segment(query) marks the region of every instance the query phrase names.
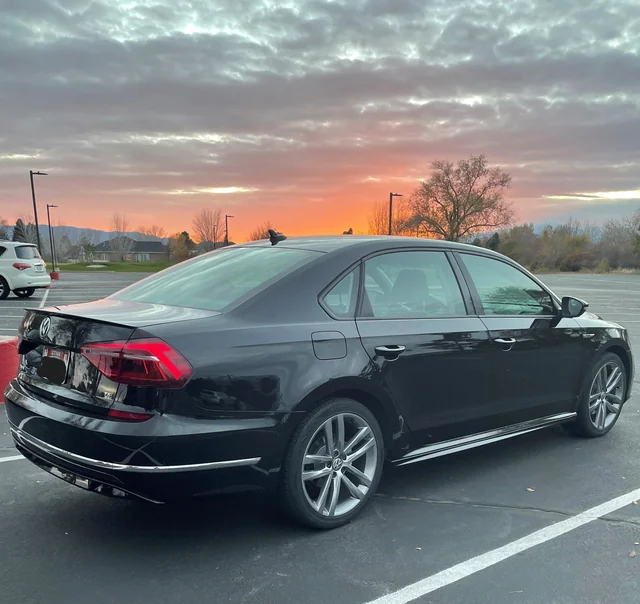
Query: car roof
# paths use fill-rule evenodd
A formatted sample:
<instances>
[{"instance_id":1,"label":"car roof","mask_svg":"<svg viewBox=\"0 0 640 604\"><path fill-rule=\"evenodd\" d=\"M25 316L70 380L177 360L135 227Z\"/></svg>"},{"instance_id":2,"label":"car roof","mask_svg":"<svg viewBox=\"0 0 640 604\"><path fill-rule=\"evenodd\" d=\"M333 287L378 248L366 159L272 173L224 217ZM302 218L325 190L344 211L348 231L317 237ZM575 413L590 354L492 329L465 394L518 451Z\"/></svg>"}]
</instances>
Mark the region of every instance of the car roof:
<instances>
[{"instance_id":1,"label":"car roof","mask_svg":"<svg viewBox=\"0 0 640 604\"><path fill-rule=\"evenodd\" d=\"M9 246L7 247L29 246L36 247L36 245L32 243L12 241L0 239L0 245L4 247Z\"/></svg>"},{"instance_id":2,"label":"car roof","mask_svg":"<svg viewBox=\"0 0 640 604\"><path fill-rule=\"evenodd\" d=\"M479 250L486 252L490 251L472 245L433 239L398 236L374 235L363 236L359 235L343 235L338 236L294 237L289 238L276 244L277 248L302 249L319 252L329 253L349 248L354 249L360 248L365 253L381 248L406 248L410 247L423 248L429 247L438 249ZM271 243L268 239L240 244L241 247L270 247Z\"/></svg>"}]
</instances>

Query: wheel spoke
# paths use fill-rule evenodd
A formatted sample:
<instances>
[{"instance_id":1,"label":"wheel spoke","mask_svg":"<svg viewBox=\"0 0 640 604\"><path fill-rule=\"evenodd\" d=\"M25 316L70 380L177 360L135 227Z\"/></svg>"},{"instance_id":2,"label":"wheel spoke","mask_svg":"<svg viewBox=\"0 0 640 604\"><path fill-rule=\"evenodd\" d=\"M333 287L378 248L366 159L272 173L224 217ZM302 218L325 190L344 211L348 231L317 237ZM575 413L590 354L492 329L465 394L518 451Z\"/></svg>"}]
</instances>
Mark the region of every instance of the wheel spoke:
<instances>
[{"instance_id":1,"label":"wheel spoke","mask_svg":"<svg viewBox=\"0 0 640 604\"><path fill-rule=\"evenodd\" d=\"M326 444L327 453L332 456L334 449L333 424L333 417L324 424L324 428Z\"/></svg>"},{"instance_id":2,"label":"wheel spoke","mask_svg":"<svg viewBox=\"0 0 640 604\"><path fill-rule=\"evenodd\" d=\"M339 474L335 474L331 479L332 485L332 492L328 512L329 517L335 514L336 507L339 499L341 484L341 479Z\"/></svg>"},{"instance_id":3,"label":"wheel spoke","mask_svg":"<svg viewBox=\"0 0 640 604\"><path fill-rule=\"evenodd\" d=\"M323 468L316 470L307 471L302 473L303 482L314 480L330 475L332 471L331 467L328 468L324 467Z\"/></svg>"},{"instance_id":4,"label":"wheel spoke","mask_svg":"<svg viewBox=\"0 0 640 604\"><path fill-rule=\"evenodd\" d=\"M353 474L358 479L361 484L367 487L371 487L371 479L359 469L350 464L344 466L345 470Z\"/></svg>"},{"instance_id":5,"label":"wheel spoke","mask_svg":"<svg viewBox=\"0 0 640 604\"><path fill-rule=\"evenodd\" d=\"M306 464L311 464L321 463L323 464L332 462L332 457L329 455L317 454L313 455L308 453L305 457L304 462Z\"/></svg>"},{"instance_id":6,"label":"wheel spoke","mask_svg":"<svg viewBox=\"0 0 640 604\"><path fill-rule=\"evenodd\" d=\"M597 395L597 397L594 402L589 405L589 409L590 413L593 413L599 406L601 401L600 399L600 395Z\"/></svg>"},{"instance_id":7,"label":"wheel spoke","mask_svg":"<svg viewBox=\"0 0 640 604\"><path fill-rule=\"evenodd\" d=\"M606 368L602 367L600 371L598 373L595 381L596 385L596 387L600 393L604 392L605 390L605 385L606 381L605 374Z\"/></svg>"},{"instance_id":8,"label":"wheel spoke","mask_svg":"<svg viewBox=\"0 0 640 604\"><path fill-rule=\"evenodd\" d=\"M354 483L344 474L340 474L341 480L345 485L348 489L352 496L357 499L361 499L364 497L364 493L358 489Z\"/></svg>"},{"instance_id":9,"label":"wheel spoke","mask_svg":"<svg viewBox=\"0 0 640 604\"><path fill-rule=\"evenodd\" d=\"M612 403L618 405L622 404L622 400L620 396L610 393L606 395L606 399L607 401Z\"/></svg>"},{"instance_id":10,"label":"wheel spoke","mask_svg":"<svg viewBox=\"0 0 640 604\"><path fill-rule=\"evenodd\" d=\"M618 407L613 403L611 403L608 399L606 402L606 407L609 412L613 414L617 414L619 411L619 407Z\"/></svg>"},{"instance_id":11,"label":"wheel spoke","mask_svg":"<svg viewBox=\"0 0 640 604\"><path fill-rule=\"evenodd\" d=\"M621 380L622 373L619 367L615 367L608 379L606 385L606 392L610 393L616 388L617 388Z\"/></svg>"},{"instance_id":12,"label":"wheel spoke","mask_svg":"<svg viewBox=\"0 0 640 604\"><path fill-rule=\"evenodd\" d=\"M359 458L363 455L371 448L375 445L375 441L372 437L371 439L364 443L362 447L361 447L351 454L347 456L347 461L350 465L354 461Z\"/></svg>"},{"instance_id":13,"label":"wheel spoke","mask_svg":"<svg viewBox=\"0 0 640 604\"><path fill-rule=\"evenodd\" d=\"M315 503L315 507L317 511L321 512L325 505L329 491L332 481L332 476L327 476L326 480L323 486L320 494L318 498Z\"/></svg>"},{"instance_id":14,"label":"wheel spoke","mask_svg":"<svg viewBox=\"0 0 640 604\"><path fill-rule=\"evenodd\" d=\"M363 439L371 434L371 429L367 426L366 426L359 429L358 431L345 446L344 453L349 454L354 447L356 445Z\"/></svg>"},{"instance_id":15,"label":"wheel spoke","mask_svg":"<svg viewBox=\"0 0 640 604\"><path fill-rule=\"evenodd\" d=\"M344 452L345 442L345 419L343 414L339 414L336 418L337 426L337 440L335 444L338 450L341 454Z\"/></svg>"},{"instance_id":16,"label":"wheel spoke","mask_svg":"<svg viewBox=\"0 0 640 604\"><path fill-rule=\"evenodd\" d=\"M603 429L604 427L605 420L606 416L605 406L602 402L598 409L596 417L596 424L599 429Z\"/></svg>"}]
</instances>

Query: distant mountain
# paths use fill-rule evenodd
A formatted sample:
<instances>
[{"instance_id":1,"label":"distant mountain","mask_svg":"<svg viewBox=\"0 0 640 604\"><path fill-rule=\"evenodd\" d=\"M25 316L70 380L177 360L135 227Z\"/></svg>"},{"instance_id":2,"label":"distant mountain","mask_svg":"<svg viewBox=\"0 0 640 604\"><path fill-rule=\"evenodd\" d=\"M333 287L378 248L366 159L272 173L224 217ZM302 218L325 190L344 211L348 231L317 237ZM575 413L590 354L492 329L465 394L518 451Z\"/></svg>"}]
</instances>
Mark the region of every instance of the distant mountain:
<instances>
[{"instance_id":1,"label":"distant mountain","mask_svg":"<svg viewBox=\"0 0 640 604\"><path fill-rule=\"evenodd\" d=\"M55 239L59 240L64 236L68 237L72 244L76 244L82 237L86 237L90 240L92 244L96 245L113 238L116 233L95 229L83 228L71 226L54 226L52 228ZM134 231L125 233L125 234L136 240L145 240L154 241L159 239L157 238ZM40 237L44 239L49 237L49 230L47 224L39 225ZM13 227L8 226L9 237L12 237ZM168 239L164 237L161 241L166 244Z\"/></svg>"}]
</instances>

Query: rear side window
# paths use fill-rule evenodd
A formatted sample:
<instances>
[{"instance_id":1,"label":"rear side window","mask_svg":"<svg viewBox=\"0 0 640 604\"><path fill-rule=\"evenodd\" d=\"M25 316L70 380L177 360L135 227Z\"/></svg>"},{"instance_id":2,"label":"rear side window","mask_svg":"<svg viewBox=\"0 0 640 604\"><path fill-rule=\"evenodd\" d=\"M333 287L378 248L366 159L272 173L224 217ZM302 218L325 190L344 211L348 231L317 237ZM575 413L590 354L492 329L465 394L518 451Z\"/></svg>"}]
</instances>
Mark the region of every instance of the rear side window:
<instances>
[{"instance_id":1,"label":"rear side window","mask_svg":"<svg viewBox=\"0 0 640 604\"><path fill-rule=\"evenodd\" d=\"M334 285L323 298L323 302L326 307L335 317L341 318L353 318L355 313L355 309L357 298L359 269L357 268L349 273Z\"/></svg>"},{"instance_id":2,"label":"rear side window","mask_svg":"<svg viewBox=\"0 0 640 604\"><path fill-rule=\"evenodd\" d=\"M1 258L4 253L5 253L6 249L5 247L1 246L0 247L0 256Z\"/></svg>"},{"instance_id":3,"label":"rear side window","mask_svg":"<svg viewBox=\"0 0 640 604\"><path fill-rule=\"evenodd\" d=\"M23 246L17 246L15 249L16 256L18 259L27 260L33 259L40 258L37 248L34 246L27 245Z\"/></svg>"},{"instance_id":4,"label":"rear side window","mask_svg":"<svg viewBox=\"0 0 640 604\"><path fill-rule=\"evenodd\" d=\"M250 297L284 276L317 258L321 253L304 250L270 247L231 247L210 253L179 264L130 286L110 297L120 300L221 311L242 298Z\"/></svg>"}]
</instances>

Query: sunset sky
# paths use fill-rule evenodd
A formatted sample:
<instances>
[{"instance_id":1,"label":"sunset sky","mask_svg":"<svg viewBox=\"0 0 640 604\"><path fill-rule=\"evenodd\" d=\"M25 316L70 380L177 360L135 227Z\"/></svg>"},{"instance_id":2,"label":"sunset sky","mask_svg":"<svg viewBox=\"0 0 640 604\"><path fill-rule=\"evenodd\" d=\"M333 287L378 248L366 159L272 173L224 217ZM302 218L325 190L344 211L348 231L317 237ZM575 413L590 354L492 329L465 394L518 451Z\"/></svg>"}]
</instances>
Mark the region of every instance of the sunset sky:
<instances>
[{"instance_id":1,"label":"sunset sky","mask_svg":"<svg viewBox=\"0 0 640 604\"><path fill-rule=\"evenodd\" d=\"M230 238L240 240L256 225L269 219L287 234L339 233L350 227L364 233L371 204L386 201L390 190L408 195L436 159L458 160L482 152L514 176L510 195L521 221L560 220L570 216L595 222L630 213L640 205L640 2L636 0L82 0L2 0L0 12L0 216L10 221L30 213L29 169L49 172L36 180L42 222L46 203L57 204L56 222L108 230L112 213L125 212L131 226L158 223L171 232L190 229L192 217L203 207L216 207L233 216Z\"/></svg>"}]
</instances>

